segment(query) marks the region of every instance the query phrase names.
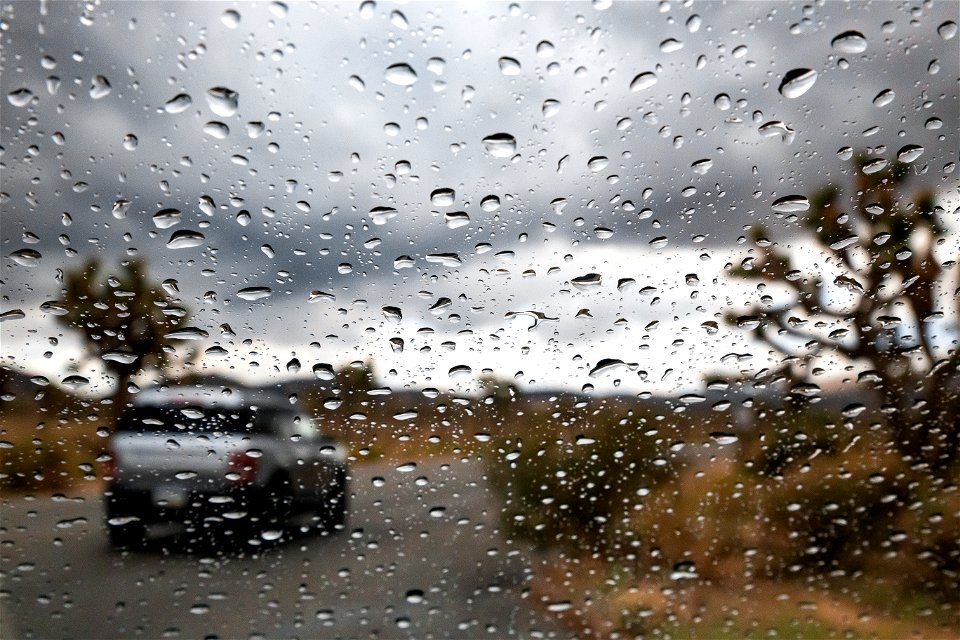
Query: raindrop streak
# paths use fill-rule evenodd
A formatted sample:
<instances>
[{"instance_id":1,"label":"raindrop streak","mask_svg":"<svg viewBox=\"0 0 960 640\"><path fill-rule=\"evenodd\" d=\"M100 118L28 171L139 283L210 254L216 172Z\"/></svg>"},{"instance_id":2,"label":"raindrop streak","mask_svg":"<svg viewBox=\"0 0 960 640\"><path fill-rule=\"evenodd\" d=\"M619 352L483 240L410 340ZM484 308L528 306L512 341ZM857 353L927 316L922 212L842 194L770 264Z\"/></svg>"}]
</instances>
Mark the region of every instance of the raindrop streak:
<instances>
[{"instance_id":1,"label":"raindrop streak","mask_svg":"<svg viewBox=\"0 0 960 640\"><path fill-rule=\"evenodd\" d=\"M388 66L385 71L385 78L389 83L400 86L409 86L413 84L417 81L418 77L415 71L407 63L399 63Z\"/></svg>"},{"instance_id":2,"label":"raindrop streak","mask_svg":"<svg viewBox=\"0 0 960 640\"><path fill-rule=\"evenodd\" d=\"M808 199L801 195L788 195L775 200L772 204L773 211L779 213L793 213L806 211L810 208L810 203Z\"/></svg>"},{"instance_id":3,"label":"raindrop streak","mask_svg":"<svg viewBox=\"0 0 960 640\"><path fill-rule=\"evenodd\" d=\"M238 290L237 297L250 301L259 300L271 296L273 292L270 287L249 287Z\"/></svg>"},{"instance_id":4,"label":"raindrop streak","mask_svg":"<svg viewBox=\"0 0 960 640\"><path fill-rule=\"evenodd\" d=\"M192 105L192 97L184 92L175 96L165 103L164 109L167 113L174 114L179 114L186 110Z\"/></svg>"},{"instance_id":5,"label":"raindrop streak","mask_svg":"<svg viewBox=\"0 0 960 640\"><path fill-rule=\"evenodd\" d=\"M781 83L778 89L783 96L789 99L795 99L805 94L814 84L818 76L817 72L810 69L802 68L798 68L790 71L785 74Z\"/></svg>"},{"instance_id":6,"label":"raindrop streak","mask_svg":"<svg viewBox=\"0 0 960 640\"><path fill-rule=\"evenodd\" d=\"M223 117L229 117L235 115L238 108L238 102L239 96L237 92L225 87L212 87L206 93L206 99L211 110L217 115Z\"/></svg>"},{"instance_id":7,"label":"raindrop streak","mask_svg":"<svg viewBox=\"0 0 960 640\"><path fill-rule=\"evenodd\" d=\"M864 35L858 31L851 30L842 33L835 37L831 42L831 46L836 50L843 53L862 53L867 49L868 43Z\"/></svg>"},{"instance_id":8,"label":"raindrop streak","mask_svg":"<svg viewBox=\"0 0 960 640\"><path fill-rule=\"evenodd\" d=\"M651 72L643 72L634 77L629 86L631 91L640 91L651 87L656 84L658 79L655 73Z\"/></svg>"},{"instance_id":9,"label":"raindrop streak","mask_svg":"<svg viewBox=\"0 0 960 640\"><path fill-rule=\"evenodd\" d=\"M205 238L203 234L196 231L184 229L174 232L168 241L166 246L171 249L182 249L196 247L204 244Z\"/></svg>"},{"instance_id":10,"label":"raindrop streak","mask_svg":"<svg viewBox=\"0 0 960 640\"><path fill-rule=\"evenodd\" d=\"M496 133L482 139L482 144L487 153L494 157L501 158L506 158L512 156L516 150L516 139L511 135L507 133Z\"/></svg>"}]
</instances>

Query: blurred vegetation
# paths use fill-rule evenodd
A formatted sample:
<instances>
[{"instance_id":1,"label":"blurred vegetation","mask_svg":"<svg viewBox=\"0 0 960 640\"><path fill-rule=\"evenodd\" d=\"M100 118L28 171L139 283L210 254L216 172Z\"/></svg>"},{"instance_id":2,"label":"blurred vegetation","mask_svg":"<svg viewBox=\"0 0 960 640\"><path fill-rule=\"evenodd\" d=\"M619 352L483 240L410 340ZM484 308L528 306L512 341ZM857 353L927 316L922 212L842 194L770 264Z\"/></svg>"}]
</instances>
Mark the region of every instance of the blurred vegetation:
<instances>
[{"instance_id":1,"label":"blurred vegetation","mask_svg":"<svg viewBox=\"0 0 960 640\"><path fill-rule=\"evenodd\" d=\"M170 292L176 292L176 282L154 283L148 277L146 264L141 260L129 260L106 272L99 258L90 258L79 268L66 272L63 277L62 302L63 313L56 316L60 323L81 333L91 357L99 359L117 382L114 397L115 406L122 409L129 398L131 379L137 374L150 369L163 371L174 351L165 335L186 325L189 313Z\"/></svg>"}]
</instances>

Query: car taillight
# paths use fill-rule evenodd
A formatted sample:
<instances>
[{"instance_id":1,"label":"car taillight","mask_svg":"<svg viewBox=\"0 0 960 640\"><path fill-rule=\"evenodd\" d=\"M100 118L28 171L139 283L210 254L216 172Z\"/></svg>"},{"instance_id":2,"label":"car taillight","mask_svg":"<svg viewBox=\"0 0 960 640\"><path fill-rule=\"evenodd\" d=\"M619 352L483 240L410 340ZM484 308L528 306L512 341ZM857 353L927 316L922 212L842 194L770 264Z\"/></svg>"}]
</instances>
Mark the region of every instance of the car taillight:
<instances>
[{"instance_id":1,"label":"car taillight","mask_svg":"<svg viewBox=\"0 0 960 640\"><path fill-rule=\"evenodd\" d=\"M256 474L258 461L258 458L251 456L247 451L234 451L229 455L228 462L231 471L228 477L234 484L241 485L251 482Z\"/></svg>"}]
</instances>

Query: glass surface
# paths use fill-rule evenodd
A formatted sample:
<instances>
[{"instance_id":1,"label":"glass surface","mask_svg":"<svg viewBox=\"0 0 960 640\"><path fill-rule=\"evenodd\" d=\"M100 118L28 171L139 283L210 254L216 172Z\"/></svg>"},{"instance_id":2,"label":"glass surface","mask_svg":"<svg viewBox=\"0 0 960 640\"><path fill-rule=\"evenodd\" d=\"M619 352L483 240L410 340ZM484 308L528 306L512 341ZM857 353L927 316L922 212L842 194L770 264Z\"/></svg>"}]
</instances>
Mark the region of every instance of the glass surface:
<instances>
[{"instance_id":1,"label":"glass surface","mask_svg":"<svg viewBox=\"0 0 960 640\"><path fill-rule=\"evenodd\" d=\"M0 370L0 637L461 637L955 637L960 635L960 206L960 44L957 2L640 2L392 3L364 2L7 2L0 6L0 231L2 366ZM303 418L275 443L235 444L243 438L125 438L123 456L112 455L120 415L150 398L163 399L186 430L208 423L183 411L252 416L265 399ZM245 484L252 502L236 509L222 491L199 500L191 490ZM122 485L127 461L137 460L138 495Z\"/></svg>"}]
</instances>

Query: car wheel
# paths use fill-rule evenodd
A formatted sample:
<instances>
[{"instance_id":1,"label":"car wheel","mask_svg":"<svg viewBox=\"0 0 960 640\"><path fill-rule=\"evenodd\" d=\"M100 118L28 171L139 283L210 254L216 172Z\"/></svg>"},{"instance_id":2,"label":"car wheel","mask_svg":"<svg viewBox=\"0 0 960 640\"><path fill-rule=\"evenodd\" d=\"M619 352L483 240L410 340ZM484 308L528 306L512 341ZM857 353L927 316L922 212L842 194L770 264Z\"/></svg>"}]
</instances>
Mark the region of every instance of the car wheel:
<instances>
[{"instance_id":1,"label":"car wheel","mask_svg":"<svg viewBox=\"0 0 960 640\"><path fill-rule=\"evenodd\" d=\"M111 546L117 549L126 549L144 546L146 534L146 528L144 524L138 520L133 520L126 522L117 522L125 519L117 516L110 519L116 524L107 523L108 535Z\"/></svg>"}]
</instances>

